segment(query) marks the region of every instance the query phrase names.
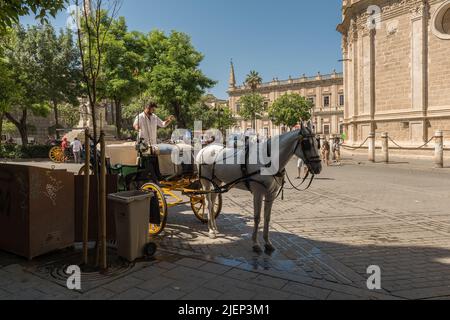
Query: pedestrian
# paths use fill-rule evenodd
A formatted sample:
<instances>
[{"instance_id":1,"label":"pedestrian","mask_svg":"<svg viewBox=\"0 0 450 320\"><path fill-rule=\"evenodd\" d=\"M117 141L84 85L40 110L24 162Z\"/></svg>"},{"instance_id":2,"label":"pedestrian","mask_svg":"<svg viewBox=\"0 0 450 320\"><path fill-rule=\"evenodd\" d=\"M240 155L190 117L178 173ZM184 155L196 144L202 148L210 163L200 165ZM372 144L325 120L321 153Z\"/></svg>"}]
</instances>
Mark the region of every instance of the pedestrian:
<instances>
[{"instance_id":1,"label":"pedestrian","mask_svg":"<svg viewBox=\"0 0 450 320\"><path fill-rule=\"evenodd\" d=\"M340 163L341 156L340 149L340 144L341 142L339 138L335 138L333 144L332 149L334 157L336 163Z\"/></svg>"},{"instance_id":2,"label":"pedestrian","mask_svg":"<svg viewBox=\"0 0 450 320\"><path fill-rule=\"evenodd\" d=\"M300 158L298 158L297 166L298 170L298 177L295 179L302 179L302 170L304 166L304 178L307 177L309 171L303 160Z\"/></svg>"},{"instance_id":3,"label":"pedestrian","mask_svg":"<svg viewBox=\"0 0 450 320\"><path fill-rule=\"evenodd\" d=\"M74 157L74 161L76 164L80 164L81 162L81 153L83 148L81 143L78 138L75 138L73 142L71 143L72 151Z\"/></svg>"},{"instance_id":4,"label":"pedestrian","mask_svg":"<svg viewBox=\"0 0 450 320\"><path fill-rule=\"evenodd\" d=\"M69 159L68 150L70 146L68 141L67 138L68 137L64 137L61 143L61 149L63 153L64 157L64 161L67 161Z\"/></svg>"},{"instance_id":5,"label":"pedestrian","mask_svg":"<svg viewBox=\"0 0 450 320\"><path fill-rule=\"evenodd\" d=\"M330 156L330 144L327 138L326 137L323 143L322 150L322 158L324 162L325 162L327 166L329 166Z\"/></svg>"}]
</instances>

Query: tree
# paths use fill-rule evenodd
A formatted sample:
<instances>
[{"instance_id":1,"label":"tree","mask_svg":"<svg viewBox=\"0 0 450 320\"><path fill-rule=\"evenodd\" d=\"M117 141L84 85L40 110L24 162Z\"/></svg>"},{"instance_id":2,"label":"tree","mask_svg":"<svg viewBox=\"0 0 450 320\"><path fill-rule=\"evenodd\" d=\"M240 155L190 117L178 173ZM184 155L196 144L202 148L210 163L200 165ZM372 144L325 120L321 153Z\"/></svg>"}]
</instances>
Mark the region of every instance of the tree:
<instances>
[{"instance_id":1,"label":"tree","mask_svg":"<svg viewBox=\"0 0 450 320\"><path fill-rule=\"evenodd\" d=\"M245 82L245 86L246 85L253 91L251 92L256 92L257 88L261 85L262 81L262 79L258 72L257 72L253 70L247 75Z\"/></svg>"},{"instance_id":2,"label":"tree","mask_svg":"<svg viewBox=\"0 0 450 320\"><path fill-rule=\"evenodd\" d=\"M148 37L148 49L146 53L146 64L148 69L147 78L149 85L148 89L150 94L157 99L158 102L166 107L176 118L179 125L184 128L187 128L188 122L188 108L192 106L199 101L206 89L214 86L216 82L210 79L203 74L199 68L200 63L203 59L203 55L194 48L188 35L174 31L167 37L162 31L152 31Z\"/></svg>"},{"instance_id":3,"label":"tree","mask_svg":"<svg viewBox=\"0 0 450 320\"><path fill-rule=\"evenodd\" d=\"M143 89L143 81L144 61L143 57L145 45L145 36L138 32L128 32L125 20L122 16L119 20L114 20L111 26L111 31L106 38L105 45L105 61L103 65L103 72L99 84L99 89L104 97L113 101L115 108L115 120L117 131L117 137L121 138L122 124L122 105L128 102Z\"/></svg>"},{"instance_id":4,"label":"tree","mask_svg":"<svg viewBox=\"0 0 450 320\"><path fill-rule=\"evenodd\" d=\"M78 98L81 92L81 71L78 51L74 44L72 34L70 30L66 32L63 31L57 36L53 27L49 25L44 25L38 29L37 37L38 45L36 53L42 66L42 74L40 78L43 84L43 93L47 98L49 103L53 109L56 129L60 128L59 114L58 109L61 105L70 105L76 108L79 104Z\"/></svg>"},{"instance_id":5,"label":"tree","mask_svg":"<svg viewBox=\"0 0 450 320\"><path fill-rule=\"evenodd\" d=\"M55 17L58 11L64 8L68 1L64 0L9 0L0 2L0 35L5 32L7 28L19 23L19 17L33 13L42 23L47 22L48 15Z\"/></svg>"},{"instance_id":6,"label":"tree","mask_svg":"<svg viewBox=\"0 0 450 320\"><path fill-rule=\"evenodd\" d=\"M294 94L285 94L278 98L272 105L269 109L269 116L276 126L283 125L287 126L291 128L295 127L299 122L303 121L307 121L311 119L311 115L312 103L308 101L303 97L298 94L292 93Z\"/></svg>"},{"instance_id":7,"label":"tree","mask_svg":"<svg viewBox=\"0 0 450 320\"><path fill-rule=\"evenodd\" d=\"M262 115L265 110L264 99L260 94L255 93L251 93L241 97L240 102L241 106L239 114L242 117L246 120L252 120L252 128L256 130L256 120L262 118Z\"/></svg>"},{"instance_id":8,"label":"tree","mask_svg":"<svg viewBox=\"0 0 450 320\"><path fill-rule=\"evenodd\" d=\"M32 27L26 30L19 26L10 35L7 42L4 46L4 59L8 71L6 75L11 89L9 97L3 107L5 118L16 126L20 134L22 143L25 147L28 143L28 131L27 120L30 112L37 116L46 116L50 110L45 94L45 81L42 81L43 71L43 65L41 62L41 58L38 53L39 41L39 27Z\"/></svg>"}]
</instances>

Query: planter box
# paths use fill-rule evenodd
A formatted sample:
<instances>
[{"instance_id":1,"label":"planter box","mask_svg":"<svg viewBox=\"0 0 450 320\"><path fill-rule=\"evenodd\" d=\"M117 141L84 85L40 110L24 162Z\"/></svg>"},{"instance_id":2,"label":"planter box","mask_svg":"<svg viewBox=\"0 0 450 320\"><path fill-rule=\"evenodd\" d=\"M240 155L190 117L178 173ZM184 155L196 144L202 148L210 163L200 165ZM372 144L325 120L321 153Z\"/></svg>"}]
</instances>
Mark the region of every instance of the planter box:
<instances>
[{"instance_id":1,"label":"planter box","mask_svg":"<svg viewBox=\"0 0 450 320\"><path fill-rule=\"evenodd\" d=\"M74 242L74 175L64 170L52 170L27 166L0 164L0 249L30 259L57 250L72 246Z\"/></svg>"}]
</instances>

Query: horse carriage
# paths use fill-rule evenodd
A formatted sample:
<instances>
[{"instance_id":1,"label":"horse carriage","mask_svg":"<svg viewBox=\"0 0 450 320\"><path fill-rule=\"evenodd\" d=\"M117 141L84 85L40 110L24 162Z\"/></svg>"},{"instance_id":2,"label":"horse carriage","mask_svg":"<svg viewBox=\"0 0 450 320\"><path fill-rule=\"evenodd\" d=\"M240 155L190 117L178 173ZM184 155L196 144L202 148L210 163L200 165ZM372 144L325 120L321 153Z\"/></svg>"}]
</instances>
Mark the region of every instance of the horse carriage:
<instances>
[{"instance_id":1,"label":"horse carriage","mask_svg":"<svg viewBox=\"0 0 450 320\"><path fill-rule=\"evenodd\" d=\"M107 173L118 175L118 191L141 190L151 192L155 195L151 208L149 226L150 235L156 236L163 232L167 222L169 209L184 205L189 205L197 219L203 223L208 223L208 205L206 197L207 192L203 190L194 162L193 146L185 144L162 144L151 147L141 140L139 143L129 143L107 146L106 152L107 158ZM220 193L214 203L214 217L218 217L222 209L222 197ZM95 167L92 155L90 171L92 173ZM186 160L174 163L173 156ZM80 175L84 174L86 168L82 167L79 172ZM96 169L99 170L99 164Z\"/></svg>"}]
</instances>

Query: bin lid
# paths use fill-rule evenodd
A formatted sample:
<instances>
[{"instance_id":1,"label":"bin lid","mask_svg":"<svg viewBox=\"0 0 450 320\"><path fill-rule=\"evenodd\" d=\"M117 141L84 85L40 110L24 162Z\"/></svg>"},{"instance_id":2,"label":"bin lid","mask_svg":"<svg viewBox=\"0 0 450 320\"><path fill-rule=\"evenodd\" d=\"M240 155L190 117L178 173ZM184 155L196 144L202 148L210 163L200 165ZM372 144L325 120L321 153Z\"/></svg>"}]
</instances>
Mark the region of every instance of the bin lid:
<instances>
[{"instance_id":1,"label":"bin lid","mask_svg":"<svg viewBox=\"0 0 450 320\"><path fill-rule=\"evenodd\" d=\"M112 200L113 201L124 203L130 203L136 201L142 201L150 198L154 195L152 194L154 193L137 190L135 191L128 191L111 194L108 195L108 199Z\"/></svg>"}]
</instances>

